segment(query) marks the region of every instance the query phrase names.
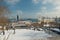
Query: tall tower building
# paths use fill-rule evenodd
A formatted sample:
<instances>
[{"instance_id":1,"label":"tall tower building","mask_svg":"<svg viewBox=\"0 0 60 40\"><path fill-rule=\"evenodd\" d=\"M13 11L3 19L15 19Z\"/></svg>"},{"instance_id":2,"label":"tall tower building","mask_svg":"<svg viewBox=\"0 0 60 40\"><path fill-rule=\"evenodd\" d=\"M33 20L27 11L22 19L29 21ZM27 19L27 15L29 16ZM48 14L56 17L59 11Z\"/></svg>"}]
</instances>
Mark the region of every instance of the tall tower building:
<instances>
[{"instance_id":1,"label":"tall tower building","mask_svg":"<svg viewBox=\"0 0 60 40\"><path fill-rule=\"evenodd\" d=\"M17 14L17 21L19 21L19 16Z\"/></svg>"}]
</instances>

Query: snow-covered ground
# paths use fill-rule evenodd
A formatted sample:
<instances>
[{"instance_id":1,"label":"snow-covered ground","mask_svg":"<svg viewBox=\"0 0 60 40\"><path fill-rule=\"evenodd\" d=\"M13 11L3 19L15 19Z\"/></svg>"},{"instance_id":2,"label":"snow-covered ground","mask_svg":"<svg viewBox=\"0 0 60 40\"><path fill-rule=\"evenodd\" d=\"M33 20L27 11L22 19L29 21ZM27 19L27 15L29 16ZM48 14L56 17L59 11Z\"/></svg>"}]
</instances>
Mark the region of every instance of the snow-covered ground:
<instances>
[{"instance_id":1,"label":"snow-covered ground","mask_svg":"<svg viewBox=\"0 0 60 40\"><path fill-rule=\"evenodd\" d=\"M43 38L51 37L53 36L46 33L43 31L37 31L26 29L16 29L16 33L15 34L11 34L8 39L9 40L30 40Z\"/></svg>"},{"instance_id":2,"label":"snow-covered ground","mask_svg":"<svg viewBox=\"0 0 60 40\"><path fill-rule=\"evenodd\" d=\"M50 28L53 30L60 32L60 30L57 28Z\"/></svg>"},{"instance_id":3,"label":"snow-covered ground","mask_svg":"<svg viewBox=\"0 0 60 40\"><path fill-rule=\"evenodd\" d=\"M0 40L7 40L7 39L12 32L13 34L13 30L7 30L9 31L5 30L5 35L2 34L4 33L0 33Z\"/></svg>"}]
</instances>

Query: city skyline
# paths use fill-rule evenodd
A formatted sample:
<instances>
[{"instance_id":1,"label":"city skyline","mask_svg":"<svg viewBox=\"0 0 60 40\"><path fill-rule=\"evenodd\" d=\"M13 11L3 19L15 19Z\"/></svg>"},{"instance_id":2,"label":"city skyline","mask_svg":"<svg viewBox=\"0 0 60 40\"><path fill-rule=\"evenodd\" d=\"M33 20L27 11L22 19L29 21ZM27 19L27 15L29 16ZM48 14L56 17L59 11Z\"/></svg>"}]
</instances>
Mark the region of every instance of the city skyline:
<instances>
[{"instance_id":1,"label":"city skyline","mask_svg":"<svg viewBox=\"0 0 60 40\"><path fill-rule=\"evenodd\" d=\"M8 8L11 12L12 13L7 16L16 18L17 13L21 18L36 18L42 15L45 16L49 17L53 17L57 16L60 17L60 0L4 0L3 5L8 6ZM0 3L0 5L1 5L1 4Z\"/></svg>"}]
</instances>

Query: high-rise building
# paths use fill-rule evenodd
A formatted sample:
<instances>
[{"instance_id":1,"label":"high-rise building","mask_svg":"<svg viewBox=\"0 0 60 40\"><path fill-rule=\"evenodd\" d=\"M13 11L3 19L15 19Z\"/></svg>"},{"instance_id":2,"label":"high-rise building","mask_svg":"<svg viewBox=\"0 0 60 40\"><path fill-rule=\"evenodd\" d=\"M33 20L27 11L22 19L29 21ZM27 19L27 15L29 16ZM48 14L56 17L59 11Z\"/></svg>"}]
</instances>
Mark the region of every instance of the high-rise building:
<instances>
[{"instance_id":1,"label":"high-rise building","mask_svg":"<svg viewBox=\"0 0 60 40\"><path fill-rule=\"evenodd\" d=\"M17 21L19 21L19 16L17 14Z\"/></svg>"}]
</instances>

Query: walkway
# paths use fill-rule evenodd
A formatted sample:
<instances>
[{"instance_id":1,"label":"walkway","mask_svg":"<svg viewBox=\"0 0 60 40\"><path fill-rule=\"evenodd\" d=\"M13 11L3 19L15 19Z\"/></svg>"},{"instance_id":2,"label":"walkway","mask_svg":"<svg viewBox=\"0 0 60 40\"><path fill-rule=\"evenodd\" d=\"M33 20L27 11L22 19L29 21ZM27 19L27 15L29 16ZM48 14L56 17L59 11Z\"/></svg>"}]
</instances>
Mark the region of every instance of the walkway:
<instances>
[{"instance_id":1,"label":"walkway","mask_svg":"<svg viewBox=\"0 0 60 40\"><path fill-rule=\"evenodd\" d=\"M11 34L9 38L7 39L10 40L35 40L44 39L45 40L47 38L51 38L53 36L46 33L43 31L37 31L26 29L16 29L16 33L15 34Z\"/></svg>"}]
</instances>

